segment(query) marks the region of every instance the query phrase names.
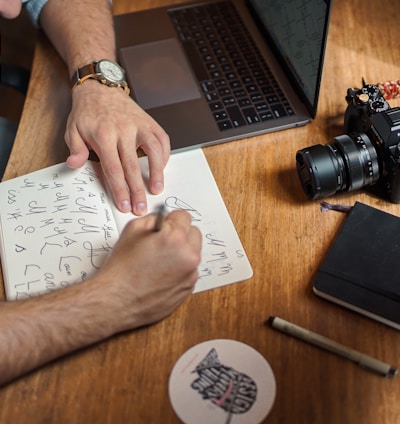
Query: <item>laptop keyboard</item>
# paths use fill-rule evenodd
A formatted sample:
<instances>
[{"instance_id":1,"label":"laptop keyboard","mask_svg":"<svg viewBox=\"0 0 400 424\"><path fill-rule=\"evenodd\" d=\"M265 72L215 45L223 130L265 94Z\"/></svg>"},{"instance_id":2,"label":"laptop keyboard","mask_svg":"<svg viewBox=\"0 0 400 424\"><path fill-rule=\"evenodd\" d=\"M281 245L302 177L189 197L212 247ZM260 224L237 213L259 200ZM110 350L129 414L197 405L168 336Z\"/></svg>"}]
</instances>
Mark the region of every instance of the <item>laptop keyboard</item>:
<instances>
[{"instance_id":1,"label":"laptop keyboard","mask_svg":"<svg viewBox=\"0 0 400 424\"><path fill-rule=\"evenodd\" d=\"M295 114L260 53L232 3L226 1L213 3L169 11L169 15L178 34L198 80L204 96L208 103L218 126L221 131Z\"/></svg>"}]
</instances>

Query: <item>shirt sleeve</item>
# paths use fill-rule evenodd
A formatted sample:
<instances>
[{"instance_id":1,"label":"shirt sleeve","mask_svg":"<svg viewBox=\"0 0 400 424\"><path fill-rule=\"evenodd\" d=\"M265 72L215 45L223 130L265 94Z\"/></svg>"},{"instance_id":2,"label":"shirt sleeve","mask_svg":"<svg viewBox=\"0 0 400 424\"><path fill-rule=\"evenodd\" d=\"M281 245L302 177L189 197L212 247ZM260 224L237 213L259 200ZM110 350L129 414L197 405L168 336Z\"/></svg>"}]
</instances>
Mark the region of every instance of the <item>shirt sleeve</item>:
<instances>
[{"instance_id":1,"label":"shirt sleeve","mask_svg":"<svg viewBox=\"0 0 400 424\"><path fill-rule=\"evenodd\" d=\"M24 5L32 21L36 27L39 27L39 16L41 11L43 7L47 2L49 0L21 0Z\"/></svg>"}]
</instances>

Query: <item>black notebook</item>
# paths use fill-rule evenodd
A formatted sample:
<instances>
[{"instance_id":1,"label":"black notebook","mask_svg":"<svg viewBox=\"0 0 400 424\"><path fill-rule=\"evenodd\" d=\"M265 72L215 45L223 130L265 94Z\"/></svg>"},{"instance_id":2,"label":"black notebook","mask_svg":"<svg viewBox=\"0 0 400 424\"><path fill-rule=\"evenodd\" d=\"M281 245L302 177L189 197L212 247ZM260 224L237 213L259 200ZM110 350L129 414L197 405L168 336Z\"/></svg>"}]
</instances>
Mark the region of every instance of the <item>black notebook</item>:
<instances>
[{"instance_id":1,"label":"black notebook","mask_svg":"<svg viewBox=\"0 0 400 424\"><path fill-rule=\"evenodd\" d=\"M313 284L313 290L318 295L346 307L400 330L400 218L364 204L357 202L349 213L334 242L318 271Z\"/></svg>"}]
</instances>

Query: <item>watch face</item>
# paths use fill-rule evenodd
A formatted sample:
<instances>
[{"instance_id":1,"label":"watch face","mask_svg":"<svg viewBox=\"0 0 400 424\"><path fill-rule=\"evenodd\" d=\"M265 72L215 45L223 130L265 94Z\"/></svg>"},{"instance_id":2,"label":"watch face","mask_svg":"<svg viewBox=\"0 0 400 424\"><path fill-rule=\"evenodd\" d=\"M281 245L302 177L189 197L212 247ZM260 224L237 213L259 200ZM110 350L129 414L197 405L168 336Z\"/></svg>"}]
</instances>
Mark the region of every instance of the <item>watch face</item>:
<instances>
[{"instance_id":1,"label":"watch face","mask_svg":"<svg viewBox=\"0 0 400 424\"><path fill-rule=\"evenodd\" d=\"M124 81L124 72L122 68L116 63L108 60L102 60L97 63L98 72L104 75L105 78L109 81L113 83L120 83Z\"/></svg>"}]
</instances>

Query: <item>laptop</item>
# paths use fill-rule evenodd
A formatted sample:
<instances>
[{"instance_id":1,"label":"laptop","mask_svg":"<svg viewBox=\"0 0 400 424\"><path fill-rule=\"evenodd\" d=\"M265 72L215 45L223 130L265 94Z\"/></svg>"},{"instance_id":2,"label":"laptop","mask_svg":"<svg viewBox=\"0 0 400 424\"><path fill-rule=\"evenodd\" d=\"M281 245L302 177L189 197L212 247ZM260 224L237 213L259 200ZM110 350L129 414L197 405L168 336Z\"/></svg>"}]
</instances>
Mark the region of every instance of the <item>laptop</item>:
<instances>
[{"instance_id":1,"label":"laptop","mask_svg":"<svg viewBox=\"0 0 400 424\"><path fill-rule=\"evenodd\" d=\"M319 92L332 0L215 0L206 2L173 5L115 16L116 43L120 63L125 68L132 97L166 130L170 137L172 150L181 150L206 146L307 124L316 116Z\"/></svg>"}]
</instances>

